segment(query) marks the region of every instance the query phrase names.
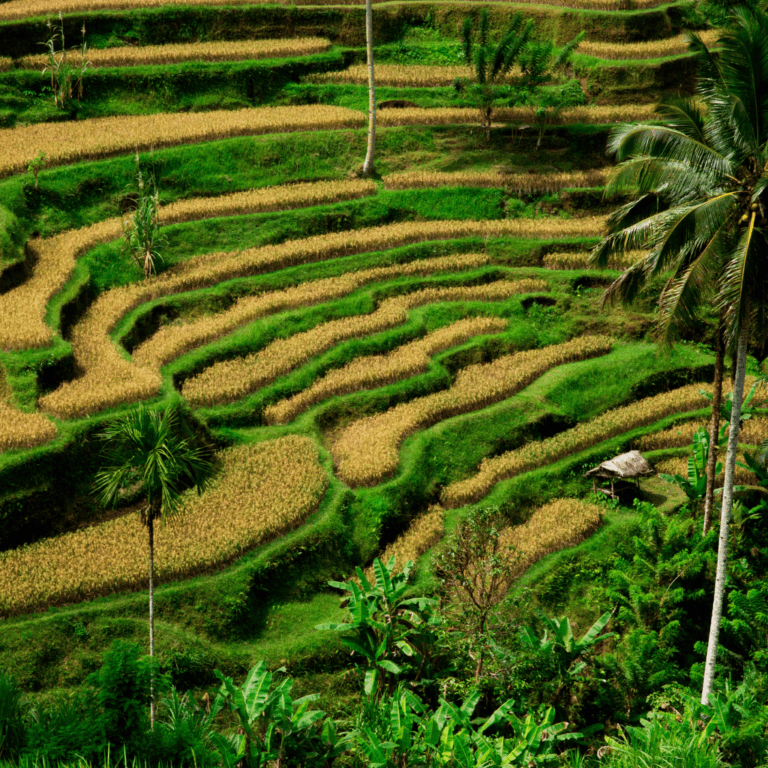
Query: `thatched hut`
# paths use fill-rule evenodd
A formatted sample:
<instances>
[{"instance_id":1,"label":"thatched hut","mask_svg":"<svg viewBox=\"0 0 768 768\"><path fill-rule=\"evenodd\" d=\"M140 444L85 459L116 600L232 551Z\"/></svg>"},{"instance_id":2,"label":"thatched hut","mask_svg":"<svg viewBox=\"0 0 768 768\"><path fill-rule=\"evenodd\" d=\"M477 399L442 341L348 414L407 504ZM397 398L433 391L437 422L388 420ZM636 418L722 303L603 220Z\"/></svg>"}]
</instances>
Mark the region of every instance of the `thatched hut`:
<instances>
[{"instance_id":1,"label":"thatched hut","mask_svg":"<svg viewBox=\"0 0 768 768\"><path fill-rule=\"evenodd\" d=\"M593 492L601 490L612 498L616 498L614 484L616 480L635 480L639 485L639 478L655 474L655 471L644 457L638 451L634 450L627 453L621 454L601 464L585 473L584 477L591 477L593 481ZM598 479L606 479L611 481L610 493L606 490L598 489L597 484Z\"/></svg>"}]
</instances>

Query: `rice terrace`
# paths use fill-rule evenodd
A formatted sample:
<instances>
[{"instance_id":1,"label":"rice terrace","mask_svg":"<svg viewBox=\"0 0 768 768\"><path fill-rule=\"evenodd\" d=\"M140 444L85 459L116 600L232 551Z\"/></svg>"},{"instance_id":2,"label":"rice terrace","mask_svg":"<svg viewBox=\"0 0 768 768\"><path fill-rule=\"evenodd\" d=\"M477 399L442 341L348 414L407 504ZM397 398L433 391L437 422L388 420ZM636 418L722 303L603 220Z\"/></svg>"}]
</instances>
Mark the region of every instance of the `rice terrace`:
<instances>
[{"instance_id":1,"label":"rice terrace","mask_svg":"<svg viewBox=\"0 0 768 768\"><path fill-rule=\"evenodd\" d=\"M716 768L768 766L768 49L768 7L760 0L0 0L0 766L318 768Z\"/></svg>"}]
</instances>

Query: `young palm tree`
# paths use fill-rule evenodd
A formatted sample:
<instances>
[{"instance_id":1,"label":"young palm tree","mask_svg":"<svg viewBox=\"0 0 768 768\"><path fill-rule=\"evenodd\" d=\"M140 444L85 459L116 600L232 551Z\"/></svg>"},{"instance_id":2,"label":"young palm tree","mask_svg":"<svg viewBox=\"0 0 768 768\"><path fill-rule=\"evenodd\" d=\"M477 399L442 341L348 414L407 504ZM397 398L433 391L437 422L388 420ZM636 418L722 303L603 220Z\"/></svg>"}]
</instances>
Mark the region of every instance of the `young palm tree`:
<instances>
[{"instance_id":1,"label":"young palm tree","mask_svg":"<svg viewBox=\"0 0 768 768\"><path fill-rule=\"evenodd\" d=\"M624 125L613 131L608 148L621 162L610 182L612 192L639 192L639 196L611 217L610 233L593 252L596 263L605 263L610 255L638 248L649 249L649 255L629 269L614 286L614 292L630 299L654 276L671 275L662 293L660 333L663 338L673 325L690 322L701 305L714 294L714 304L723 314L726 347L736 351L735 377L723 491L716 581L701 703L707 704L712 690L726 574L729 529L748 340L766 330L768 267L768 219L766 213L768 182L768 16L764 10L738 8L718 43L719 55L713 54L696 34L688 41L699 60L698 98L661 109L666 125Z\"/></svg>"},{"instance_id":2,"label":"young palm tree","mask_svg":"<svg viewBox=\"0 0 768 768\"><path fill-rule=\"evenodd\" d=\"M94 486L103 506L115 506L125 490L140 484L147 500L141 511L141 522L147 527L149 548L149 607L150 657L154 658L155 651L154 632L154 525L157 520L163 525L177 517L184 510L181 495L184 484L193 485L200 494L205 489L211 466L203 451L193 447L187 439L180 437L176 412L171 409L166 413L151 411L142 405L108 425L100 436L106 443L106 467L96 474ZM151 686L151 723L154 728L155 714L154 675L153 668Z\"/></svg>"},{"instance_id":3,"label":"young palm tree","mask_svg":"<svg viewBox=\"0 0 768 768\"><path fill-rule=\"evenodd\" d=\"M366 40L367 61L369 85L369 115L367 151L363 167L363 175L369 177L375 174L374 164L376 121L376 105L374 72L373 49L372 6L372 0L366 0L365 8Z\"/></svg>"},{"instance_id":4,"label":"young palm tree","mask_svg":"<svg viewBox=\"0 0 768 768\"><path fill-rule=\"evenodd\" d=\"M516 14L511 21L509 28L498 43L493 43L491 39L489 12L484 8L479 15L477 35L471 17L465 19L462 30L464 56L470 67L475 81L473 91L480 113L480 121L485 133L486 141L490 140L491 119L494 107L499 97L499 91L504 79L512 68L528 42L533 26L533 20L523 23L522 13Z\"/></svg>"}]
</instances>

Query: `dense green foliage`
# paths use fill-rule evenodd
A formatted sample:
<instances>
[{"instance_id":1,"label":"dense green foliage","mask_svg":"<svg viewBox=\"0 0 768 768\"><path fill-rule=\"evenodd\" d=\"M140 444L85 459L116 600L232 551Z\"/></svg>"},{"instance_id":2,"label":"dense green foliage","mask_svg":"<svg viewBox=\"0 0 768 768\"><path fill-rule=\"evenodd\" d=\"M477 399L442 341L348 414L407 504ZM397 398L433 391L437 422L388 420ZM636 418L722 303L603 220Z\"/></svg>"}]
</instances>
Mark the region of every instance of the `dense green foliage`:
<instances>
[{"instance_id":1,"label":"dense green foliage","mask_svg":"<svg viewBox=\"0 0 768 768\"><path fill-rule=\"evenodd\" d=\"M333 299L280 311L191 350L163 367L161 391L149 410L179 408L191 443L218 449L300 433L314 440L330 490L299 527L192 578L156 585L157 658L146 658L146 593L114 595L0 621L0 760L22 765L241 766L245 768L469 768L595 765L758 768L768 760L768 607L764 453L746 448L743 456L759 487L743 489L732 520L729 580L715 691L707 708L698 705L718 538L701 532L698 506L708 445L700 433L691 446L647 453L650 462L692 453L692 472L672 483L645 479L635 501L591 496L585 469L636 446L642 436L708 414L706 409L676 414L595 442L554 463L498 483L477 507L445 511L445 537L410 564L374 559L437 502L447 485L473 477L482 461L562 433L616 408L711 377L716 314L707 306L681 331L684 342L660 355L650 332L667 274L652 274L642 298L628 309L602 308L602 294L617 270L545 268L550 252L588 252L597 238L546 239L477 236L407 245L292 266L154 299L127 311L108 332L126 358L156 332L215 316L243 299L357 271L458 254L483 253L483 266L379 281ZM400 170L565 173L605 166L606 126L543 126L565 103L646 101L667 89L691 90L693 58L613 62L575 55L569 82L549 83L552 64L568 60L568 40L633 41L722 17L720 5L675 3L641 12L525 7L538 33L517 52L527 81L495 87L492 104L528 103L536 129L494 125L379 128L377 168L385 178L369 197L324 205L162 226L157 272L179 269L192 257L402 222L522 219L568 220L609 210L599 188L518 194L512 187L385 189L386 175ZM13 69L0 75L0 126L112 115L319 103L365 110L365 87L300 81L362 60L362 50L336 47L326 53L293 60L174 65L87 71L83 99L62 116L39 73ZM143 410L124 405L79 419L57 422L59 436L50 444L0 454L0 561L18 547L136 512L146 496L156 501L151 475L126 464L104 508L92 496L102 440ZM448 390L466 368L591 334L610 334L616 341L608 355L555 367L513 396L404 436L396 472L375 487L349 488L334 476L333 440L356 420ZM140 154L139 172L156 179L159 204L301 181L342 180L358 171L366 143L363 129L234 138ZM53 168L39 167L0 182L0 295L23 284L34 270L24 242L125 215L137 199L136 159L124 156ZM448 302L417 307L402 323L365 337L348 339L234 402L193 410L180 397L180 386L213 363L235 360L334 320L362 318L393 297L430 287L484 286L499 280L538 279L547 289L501 301ZM362 7L179 7L88 13L89 42L97 47L247 37L325 35L336 45L362 45ZM80 375L71 333L102 294L143 280L142 268L109 241L80 256L71 278L47 306L47 322L57 335L51 347L0 353L0 399L31 413L39 397ZM284 425L267 426L265 410L365 356L384 355L458 321L482 316L504 320L508 327L440 351L415 375L327 398ZM467 65L459 35L478 21L462 4L382 6L376 10L377 63ZM514 552L497 548L500 530L527 521L534 509L558 496L588 499L604 509L603 524L589 540L548 556L513 582ZM488 33L514 25L516 9L500 4L479 16L480 46L467 52L478 75L494 52L504 71L514 39ZM379 99L406 99L421 107L466 106L474 90L459 88L378 88ZM42 23L0 22L0 49L14 56L37 52ZM458 564L481 563L481 590L469 584ZM64 17L65 32L77 41L81 14ZM152 698L158 702L154 729L147 715ZM752 418L767 416L756 394Z\"/></svg>"}]
</instances>

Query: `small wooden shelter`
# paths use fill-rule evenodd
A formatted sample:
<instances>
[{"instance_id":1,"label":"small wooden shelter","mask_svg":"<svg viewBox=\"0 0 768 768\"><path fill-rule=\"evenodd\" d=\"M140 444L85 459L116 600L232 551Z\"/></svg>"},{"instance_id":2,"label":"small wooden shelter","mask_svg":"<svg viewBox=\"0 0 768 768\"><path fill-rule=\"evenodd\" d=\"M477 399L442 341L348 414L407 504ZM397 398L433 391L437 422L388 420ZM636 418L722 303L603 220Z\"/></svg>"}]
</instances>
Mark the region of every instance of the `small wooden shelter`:
<instances>
[{"instance_id":1,"label":"small wooden shelter","mask_svg":"<svg viewBox=\"0 0 768 768\"><path fill-rule=\"evenodd\" d=\"M635 480L639 485L639 478L655 474L655 471L639 451L634 450L615 457L586 472L584 476L593 478L593 492L603 491L612 498L616 497L614 486L615 480ZM611 483L610 493L606 490L598 489L597 484L598 479L609 479Z\"/></svg>"}]
</instances>

